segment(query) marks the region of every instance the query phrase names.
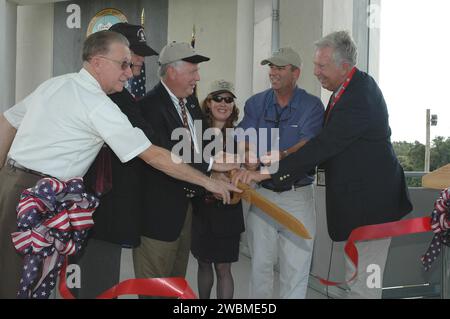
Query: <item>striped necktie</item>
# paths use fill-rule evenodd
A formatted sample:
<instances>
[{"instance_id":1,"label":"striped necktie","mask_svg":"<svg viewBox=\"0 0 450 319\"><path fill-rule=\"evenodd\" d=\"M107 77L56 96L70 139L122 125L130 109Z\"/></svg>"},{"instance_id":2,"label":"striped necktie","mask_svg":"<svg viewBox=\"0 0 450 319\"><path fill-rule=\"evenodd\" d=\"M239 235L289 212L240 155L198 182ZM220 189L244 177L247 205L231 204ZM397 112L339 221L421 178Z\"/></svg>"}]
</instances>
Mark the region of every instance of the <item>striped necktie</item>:
<instances>
[{"instance_id":1,"label":"striped necktie","mask_svg":"<svg viewBox=\"0 0 450 319\"><path fill-rule=\"evenodd\" d=\"M179 105L181 109L183 125L186 128L190 131L189 128L187 115L186 110L185 104L183 99L179 99Z\"/></svg>"}]
</instances>

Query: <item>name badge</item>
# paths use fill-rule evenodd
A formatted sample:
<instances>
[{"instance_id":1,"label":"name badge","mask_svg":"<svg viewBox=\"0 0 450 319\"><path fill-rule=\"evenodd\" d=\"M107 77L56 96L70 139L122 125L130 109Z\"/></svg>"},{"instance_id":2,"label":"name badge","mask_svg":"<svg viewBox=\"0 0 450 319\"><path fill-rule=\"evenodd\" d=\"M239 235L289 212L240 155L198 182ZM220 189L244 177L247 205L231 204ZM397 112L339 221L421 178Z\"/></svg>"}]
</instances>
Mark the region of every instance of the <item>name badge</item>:
<instances>
[{"instance_id":1,"label":"name badge","mask_svg":"<svg viewBox=\"0 0 450 319\"><path fill-rule=\"evenodd\" d=\"M318 168L320 169L317 169L317 183L316 181L317 186L326 186L325 173L325 171L326 170Z\"/></svg>"}]
</instances>

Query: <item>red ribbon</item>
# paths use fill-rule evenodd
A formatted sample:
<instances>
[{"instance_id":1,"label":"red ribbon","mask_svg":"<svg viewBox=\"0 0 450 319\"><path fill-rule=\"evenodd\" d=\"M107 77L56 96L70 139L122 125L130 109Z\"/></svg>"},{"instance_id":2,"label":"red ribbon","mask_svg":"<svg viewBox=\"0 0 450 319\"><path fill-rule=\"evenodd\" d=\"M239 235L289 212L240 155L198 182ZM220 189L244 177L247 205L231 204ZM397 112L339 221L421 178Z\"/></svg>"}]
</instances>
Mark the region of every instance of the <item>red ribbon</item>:
<instances>
[{"instance_id":1,"label":"red ribbon","mask_svg":"<svg viewBox=\"0 0 450 319\"><path fill-rule=\"evenodd\" d=\"M110 299L125 295L159 296L160 297L176 297L180 299L196 299L196 296L184 278L151 278L147 279L131 279L123 281L97 296L96 299ZM76 299L66 285L66 273L67 261L60 273L59 292L64 299Z\"/></svg>"},{"instance_id":2,"label":"red ribbon","mask_svg":"<svg viewBox=\"0 0 450 319\"><path fill-rule=\"evenodd\" d=\"M343 83L336 95L332 96L331 100L325 112L325 123L327 123L331 112L346 90L349 84L357 70L358 69L354 66Z\"/></svg>"},{"instance_id":3,"label":"red ribbon","mask_svg":"<svg viewBox=\"0 0 450 319\"><path fill-rule=\"evenodd\" d=\"M391 237L396 237L408 234L422 233L431 231L431 217L422 217L411 219L398 221L389 223L365 226L357 228L352 231L344 248L345 253L355 267L355 272L350 279L344 282L334 282L319 278L321 283L328 286L335 286L348 283L355 279L358 273L358 252L354 242L369 240L373 240Z\"/></svg>"}]
</instances>

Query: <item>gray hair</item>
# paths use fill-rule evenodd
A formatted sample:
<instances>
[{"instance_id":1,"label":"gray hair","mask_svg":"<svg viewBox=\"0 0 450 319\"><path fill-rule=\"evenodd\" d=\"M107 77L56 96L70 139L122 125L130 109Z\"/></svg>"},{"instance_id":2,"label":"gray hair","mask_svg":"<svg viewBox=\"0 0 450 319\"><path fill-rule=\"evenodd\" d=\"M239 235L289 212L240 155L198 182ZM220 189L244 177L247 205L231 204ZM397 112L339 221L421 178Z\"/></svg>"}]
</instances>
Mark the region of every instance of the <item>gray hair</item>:
<instances>
[{"instance_id":1,"label":"gray hair","mask_svg":"<svg viewBox=\"0 0 450 319\"><path fill-rule=\"evenodd\" d=\"M97 55L105 55L109 53L110 47L112 43L120 43L129 47L129 42L126 37L119 33L107 30L93 33L84 41L82 55L82 60L85 62L89 61L91 58Z\"/></svg>"},{"instance_id":2,"label":"gray hair","mask_svg":"<svg viewBox=\"0 0 450 319\"><path fill-rule=\"evenodd\" d=\"M357 48L355 43L348 31L338 31L330 34L315 42L316 49L321 49L327 47L334 48L333 59L337 66L338 65L342 65L344 63L349 63L353 68L357 63Z\"/></svg>"},{"instance_id":3,"label":"gray hair","mask_svg":"<svg viewBox=\"0 0 450 319\"><path fill-rule=\"evenodd\" d=\"M177 61L165 64L163 64L159 66L157 71L160 78L164 78L167 72L167 70L170 66L176 69L178 69L181 65L185 63L183 60L179 60Z\"/></svg>"},{"instance_id":4,"label":"gray hair","mask_svg":"<svg viewBox=\"0 0 450 319\"><path fill-rule=\"evenodd\" d=\"M301 70L301 69L303 65L303 61L302 64L299 66L301 67L299 67L292 65L291 66L291 71L293 72L297 70Z\"/></svg>"}]
</instances>

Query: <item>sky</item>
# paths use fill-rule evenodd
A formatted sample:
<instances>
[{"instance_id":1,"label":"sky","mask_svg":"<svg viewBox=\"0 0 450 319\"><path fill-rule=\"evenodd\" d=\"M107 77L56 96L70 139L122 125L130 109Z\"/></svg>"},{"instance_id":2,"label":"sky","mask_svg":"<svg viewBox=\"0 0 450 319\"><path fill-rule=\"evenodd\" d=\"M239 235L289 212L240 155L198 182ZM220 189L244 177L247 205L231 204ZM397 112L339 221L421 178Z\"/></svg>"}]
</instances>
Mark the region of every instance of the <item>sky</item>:
<instances>
[{"instance_id":1,"label":"sky","mask_svg":"<svg viewBox=\"0 0 450 319\"><path fill-rule=\"evenodd\" d=\"M450 11L450 0L382 0L380 15L380 74L379 83L388 106L390 124L392 131L391 141L406 141L411 142L418 141L424 144L426 137L426 109L431 109L431 114L438 114L438 126L431 126L431 141L436 136L450 137Z\"/></svg>"}]
</instances>

